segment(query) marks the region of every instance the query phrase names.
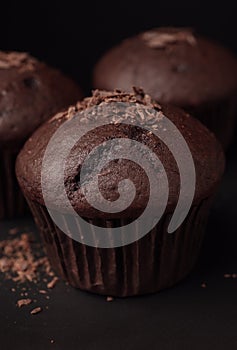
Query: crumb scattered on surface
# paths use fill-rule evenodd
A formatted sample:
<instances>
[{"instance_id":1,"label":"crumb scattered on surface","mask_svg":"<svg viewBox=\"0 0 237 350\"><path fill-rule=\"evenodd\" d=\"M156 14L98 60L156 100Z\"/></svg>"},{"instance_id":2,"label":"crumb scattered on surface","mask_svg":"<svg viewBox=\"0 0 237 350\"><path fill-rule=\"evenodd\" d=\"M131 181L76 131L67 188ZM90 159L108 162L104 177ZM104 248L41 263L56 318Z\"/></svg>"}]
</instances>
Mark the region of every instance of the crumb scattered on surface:
<instances>
[{"instance_id":1,"label":"crumb scattered on surface","mask_svg":"<svg viewBox=\"0 0 237 350\"><path fill-rule=\"evenodd\" d=\"M50 341L51 344L55 343L55 341L56 340L52 339Z\"/></svg>"},{"instance_id":2,"label":"crumb scattered on surface","mask_svg":"<svg viewBox=\"0 0 237 350\"><path fill-rule=\"evenodd\" d=\"M9 233L11 235L16 235L19 231L20 230L16 227L11 229L10 228Z\"/></svg>"},{"instance_id":3,"label":"crumb scattered on surface","mask_svg":"<svg viewBox=\"0 0 237 350\"><path fill-rule=\"evenodd\" d=\"M32 300L28 298L26 299L21 299L17 301L17 306L20 308L23 306L31 304Z\"/></svg>"},{"instance_id":4,"label":"crumb scattered on surface","mask_svg":"<svg viewBox=\"0 0 237 350\"><path fill-rule=\"evenodd\" d=\"M202 288L206 288L207 286L207 285L204 281L201 285Z\"/></svg>"},{"instance_id":5,"label":"crumb scattered on surface","mask_svg":"<svg viewBox=\"0 0 237 350\"><path fill-rule=\"evenodd\" d=\"M0 241L0 272L4 273L6 279L10 279L16 282L22 283L28 281L37 283L40 278L40 271L44 271L48 276L53 274L48 260L46 256L40 256L37 248L40 246L34 240L31 234L22 233L18 238L11 239ZM35 247L35 253L33 251Z\"/></svg>"},{"instance_id":6,"label":"crumb scattered on surface","mask_svg":"<svg viewBox=\"0 0 237 350\"><path fill-rule=\"evenodd\" d=\"M51 289L54 288L54 287L58 281L58 277L54 276L52 280L47 284L47 288Z\"/></svg>"},{"instance_id":7,"label":"crumb scattered on surface","mask_svg":"<svg viewBox=\"0 0 237 350\"><path fill-rule=\"evenodd\" d=\"M231 273L233 274L229 273L225 273L227 274L224 274L224 278L231 278L236 279L237 277L237 273Z\"/></svg>"},{"instance_id":8,"label":"crumb scattered on surface","mask_svg":"<svg viewBox=\"0 0 237 350\"><path fill-rule=\"evenodd\" d=\"M24 305L28 305L32 302L38 302L38 300L34 299L38 293L43 294L47 294L46 286L50 289L54 288L58 280L53 271L50 265L48 258L45 256L40 243L36 242L34 235L29 232L20 233L19 228L13 228L8 231L9 239L7 239L0 241L0 272L4 280L10 280L14 285L9 289L18 295L19 299L16 304L19 309ZM42 307L38 307L29 312L34 315L42 311ZM46 299L50 299L48 295L45 295ZM42 289L37 288L38 284ZM31 288L34 284L35 286Z\"/></svg>"},{"instance_id":9,"label":"crumb scattered on surface","mask_svg":"<svg viewBox=\"0 0 237 350\"><path fill-rule=\"evenodd\" d=\"M35 315L41 312L42 310L42 308L41 307L37 307L35 308L29 312L33 315Z\"/></svg>"},{"instance_id":10,"label":"crumb scattered on surface","mask_svg":"<svg viewBox=\"0 0 237 350\"><path fill-rule=\"evenodd\" d=\"M113 297L109 296L107 296L106 301L109 302L113 301L115 299Z\"/></svg>"},{"instance_id":11,"label":"crumb scattered on surface","mask_svg":"<svg viewBox=\"0 0 237 350\"><path fill-rule=\"evenodd\" d=\"M39 290L39 293L42 294L47 294L47 291L45 290Z\"/></svg>"}]
</instances>

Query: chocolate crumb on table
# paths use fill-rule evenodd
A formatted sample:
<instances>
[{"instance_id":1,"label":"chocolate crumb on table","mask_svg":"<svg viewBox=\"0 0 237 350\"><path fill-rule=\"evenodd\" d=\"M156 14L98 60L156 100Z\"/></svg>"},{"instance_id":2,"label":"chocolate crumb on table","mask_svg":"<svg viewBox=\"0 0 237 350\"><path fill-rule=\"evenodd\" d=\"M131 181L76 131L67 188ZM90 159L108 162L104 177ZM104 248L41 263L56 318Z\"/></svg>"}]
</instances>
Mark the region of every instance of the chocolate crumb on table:
<instances>
[{"instance_id":1,"label":"chocolate crumb on table","mask_svg":"<svg viewBox=\"0 0 237 350\"><path fill-rule=\"evenodd\" d=\"M9 233L10 235L14 235L18 233L19 231L20 230L16 227L11 229L10 228Z\"/></svg>"},{"instance_id":2,"label":"chocolate crumb on table","mask_svg":"<svg viewBox=\"0 0 237 350\"><path fill-rule=\"evenodd\" d=\"M4 279L12 281L15 284L10 288L11 292L17 293L19 296L19 300L17 300L16 305L19 308L30 304L34 302L38 302L38 300L34 299L34 295L41 294L45 295L45 299L49 299L49 297L46 290L37 288L37 285L43 282L47 283L49 288L53 288L58 280L51 268L48 258L44 254L41 248L41 244L36 241L30 232L28 233L21 233L17 227L8 231L9 239L7 239L0 241L0 272ZM42 311L42 307L37 307L29 312L33 315ZM34 293L35 288L33 283L37 289Z\"/></svg>"},{"instance_id":3,"label":"chocolate crumb on table","mask_svg":"<svg viewBox=\"0 0 237 350\"><path fill-rule=\"evenodd\" d=\"M231 273L233 274L229 273L225 273L227 274L224 274L224 278L228 278L231 279L229 278L236 279L237 277L237 273Z\"/></svg>"},{"instance_id":4,"label":"chocolate crumb on table","mask_svg":"<svg viewBox=\"0 0 237 350\"><path fill-rule=\"evenodd\" d=\"M47 294L47 291L45 290L39 290L39 293L42 294Z\"/></svg>"},{"instance_id":5,"label":"chocolate crumb on table","mask_svg":"<svg viewBox=\"0 0 237 350\"><path fill-rule=\"evenodd\" d=\"M115 299L113 297L109 296L107 296L106 301L109 302L113 301Z\"/></svg>"},{"instance_id":6,"label":"chocolate crumb on table","mask_svg":"<svg viewBox=\"0 0 237 350\"><path fill-rule=\"evenodd\" d=\"M6 279L10 279L16 282L22 283L27 281L37 283L40 279L39 273L41 269L49 276L51 276L53 272L51 269L48 259L44 256L38 256L34 251L38 250L39 246L32 238L30 234L23 233L19 237L13 238L6 240L0 241L0 272L4 273Z\"/></svg>"},{"instance_id":7,"label":"chocolate crumb on table","mask_svg":"<svg viewBox=\"0 0 237 350\"><path fill-rule=\"evenodd\" d=\"M54 288L54 287L58 281L58 277L55 276L47 285L47 288L51 289Z\"/></svg>"},{"instance_id":8,"label":"chocolate crumb on table","mask_svg":"<svg viewBox=\"0 0 237 350\"><path fill-rule=\"evenodd\" d=\"M38 282L41 280L40 275L40 271L44 272L48 276L54 275L49 262L46 256L42 256L42 253L39 253L39 249L40 245L34 241L30 233L24 233L16 237L1 241L0 242L0 272L4 273L5 279L8 279L21 283L29 281L30 282ZM21 291L26 291L25 286ZM43 280L48 282L45 276Z\"/></svg>"},{"instance_id":9,"label":"chocolate crumb on table","mask_svg":"<svg viewBox=\"0 0 237 350\"><path fill-rule=\"evenodd\" d=\"M17 306L20 308L23 306L31 304L32 300L28 298L26 299L21 299L17 301Z\"/></svg>"},{"instance_id":10,"label":"chocolate crumb on table","mask_svg":"<svg viewBox=\"0 0 237 350\"><path fill-rule=\"evenodd\" d=\"M37 307L35 308L29 312L33 315L35 315L41 312L42 310L42 308L41 307Z\"/></svg>"}]
</instances>

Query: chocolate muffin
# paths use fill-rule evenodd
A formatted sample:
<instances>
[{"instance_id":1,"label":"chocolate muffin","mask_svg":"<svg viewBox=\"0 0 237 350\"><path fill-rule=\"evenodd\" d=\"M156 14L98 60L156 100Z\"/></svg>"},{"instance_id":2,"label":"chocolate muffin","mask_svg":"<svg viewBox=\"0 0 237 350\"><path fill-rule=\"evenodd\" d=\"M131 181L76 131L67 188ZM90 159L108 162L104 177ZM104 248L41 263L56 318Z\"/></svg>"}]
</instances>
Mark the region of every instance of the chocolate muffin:
<instances>
[{"instance_id":1,"label":"chocolate muffin","mask_svg":"<svg viewBox=\"0 0 237 350\"><path fill-rule=\"evenodd\" d=\"M27 208L23 197L19 189L15 174L15 162L16 156L26 140L35 129L43 122L62 108L64 108L80 99L82 95L80 90L75 83L58 71L49 67L26 53L14 52L0 52L0 219L9 218L23 214Z\"/></svg>"},{"instance_id":2,"label":"chocolate muffin","mask_svg":"<svg viewBox=\"0 0 237 350\"><path fill-rule=\"evenodd\" d=\"M224 169L224 155L221 147L213 134L197 120L178 108L158 104L140 89L135 89L133 93L95 91L92 97L87 98L63 113L58 114L39 128L25 144L17 159L16 172L19 183L33 213L36 224L41 232L50 261L59 274L73 286L88 291L100 294L116 296L129 296L155 292L173 285L188 274L197 260L211 203ZM170 225L182 193L182 206L178 219L179 223L170 231ZM190 164L189 151L196 171L196 181L192 182L192 167L186 167L186 182L182 179L185 166ZM179 222L186 205L191 198L190 208ZM187 144L187 149L184 153L180 147L183 137ZM92 159L83 175L83 167L92 153ZM126 206L121 206L119 201L122 197ZM80 131L81 136L77 138L74 130ZM98 206L105 201L105 205L101 211ZM105 229L105 236L103 231L97 232L98 227ZM58 175L63 183L61 188L58 181ZM128 184L127 179L133 183L134 189ZM62 164L60 158L63 153L65 158ZM178 158L185 161L180 165ZM157 132L161 133L162 137L157 137ZM163 175L167 176L168 186ZM153 176L148 172L150 166ZM95 168L98 176L93 173ZM70 203L65 200L65 194ZM162 212L162 202L165 206ZM134 199L132 193L135 188ZM57 137L63 141L58 142ZM190 190L193 194L190 198Z\"/></svg>"},{"instance_id":3,"label":"chocolate muffin","mask_svg":"<svg viewBox=\"0 0 237 350\"><path fill-rule=\"evenodd\" d=\"M191 29L181 28L157 28L127 39L104 55L95 67L93 84L95 88L110 90L118 88L130 92L133 86L140 86L155 99L181 107L203 122L208 128L214 132L225 148L229 145L233 133L237 111L237 59L232 53L218 44L212 41L197 35Z\"/></svg>"}]
</instances>

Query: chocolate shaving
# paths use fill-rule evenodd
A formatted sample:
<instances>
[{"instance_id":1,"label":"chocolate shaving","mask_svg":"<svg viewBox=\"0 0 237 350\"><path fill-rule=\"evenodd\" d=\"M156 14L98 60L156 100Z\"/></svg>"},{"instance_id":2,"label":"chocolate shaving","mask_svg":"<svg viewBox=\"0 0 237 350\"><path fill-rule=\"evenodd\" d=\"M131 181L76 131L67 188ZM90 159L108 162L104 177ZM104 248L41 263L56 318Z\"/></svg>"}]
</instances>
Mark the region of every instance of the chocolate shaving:
<instances>
[{"instance_id":1,"label":"chocolate shaving","mask_svg":"<svg viewBox=\"0 0 237 350\"><path fill-rule=\"evenodd\" d=\"M32 301L32 300L28 298L29 299L21 299L17 301L17 305L20 309L22 306L29 305Z\"/></svg>"},{"instance_id":2,"label":"chocolate shaving","mask_svg":"<svg viewBox=\"0 0 237 350\"><path fill-rule=\"evenodd\" d=\"M4 273L6 279L10 279L16 282L22 283L27 281L32 282L38 282L40 279L40 271L44 271L48 276L53 276L54 274L51 268L47 257L43 256L43 257L33 253L32 249L38 250L39 245L35 243L31 235L24 233L18 237L8 240L0 241L0 272Z\"/></svg>"},{"instance_id":3,"label":"chocolate shaving","mask_svg":"<svg viewBox=\"0 0 237 350\"><path fill-rule=\"evenodd\" d=\"M19 231L17 227L10 229L9 232L10 235L14 235L18 233Z\"/></svg>"},{"instance_id":4,"label":"chocolate shaving","mask_svg":"<svg viewBox=\"0 0 237 350\"><path fill-rule=\"evenodd\" d=\"M118 89L114 91L94 90L91 97L85 98L84 100L80 101L74 106L69 107L67 111L61 112L57 114L49 120L49 123L62 119L66 119L69 120L73 118L76 113L87 109L91 107L100 105L101 103L120 102L127 102L136 103L150 107L155 109L161 112L161 106L147 94L143 90L142 88L138 87L132 87L134 91L130 93L128 92L122 92ZM84 117L80 120L83 121Z\"/></svg>"},{"instance_id":5,"label":"chocolate shaving","mask_svg":"<svg viewBox=\"0 0 237 350\"><path fill-rule=\"evenodd\" d=\"M186 43L192 46L196 45L196 39L190 29L180 28L166 28L168 29L162 28L158 28L146 32L141 34L140 36L142 40L144 40L147 45L151 48L158 49L162 49L166 47L167 46L177 43Z\"/></svg>"},{"instance_id":6,"label":"chocolate shaving","mask_svg":"<svg viewBox=\"0 0 237 350\"><path fill-rule=\"evenodd\" d=\"M237 274L235 273L229 274L231 273L225 273L224 276L224 278L229 278L236 279L237 278Z\"/></svg>"},{"instance_id":7,"label":"chocolate shaving","mask_svg":"<svg viewBox=\"0 0 237 350\"><path fill-rule=\"evenodd\" d=\"M38 307L36 308L30 311L32 312L29 312L33 315L35 315L41 312L42 310L42 308L40 307Z\"/></svg>"},{"instance_id":8,"label":"chocolate shaving","mask_svg":"<svg viewBox=\"0 0 237 350\"><path fill-rule=\"evenodd\" d=\"M42 294L47 294L47 291L45 290L39 290L39 293Z\"/></svg>"},{"instance_id":9,"label":"chocolate shaving","mask_svg":"<svg viewBox=\"0 0 237 350\"><path fill-rule=\"evenodd\" d=\"M0 241L0 271L3 275L4 278L15 282L17 287L21 285L18 289L21 293L19 293L22 298L17 301L16 305L20 308L25 305L28 305L32 302L38 302L27 297L31 288L28 283L41 283L43 282L48 283L48 288L53 288L58 280L55 276L47 257L43 255L41 245L35 241L34 236L30 233L20 233L6 240ZM42 307L38 307L29 312L33 315L42 311ZM44 294L46 299L49 299L49 297L46 290L40 288L39 293ZM16 292L16 288L11 288L11 292ZM20 284L27 282L27 287ZM51 279L49 282L49 276Z\"/></svg>"},{"instance_id":10,"label":"chocolate shaving","mask_svg":"<svg viewBox=\"0 0 237 350\"><path fill-rule=\"evenodd\" d=\"M18 68L30 70L33 70L36 62L36 60L24 52L0 52L0 69Z\"/></svg>"},{"instance_id":11,"label":"chocolate shaving","mask_svg":"<svg viewBox=\"0 0 237 350\"><path fill-rule=\"evenodd\" d=\"M109 296L107 296L106 301L109 302L113 301L115 299L113 297Z\"/></svg>"},{"instance_id":12,"label":"chocolate shaving","mask_svg":"<svg viewBox=\"0 0 237 350\"><path fill-rule=\"evenodd\" d=\"M47 285L47 288L51 289L55 287L55 286L58 281L58 277L55 276Z\"/></svg>"}]
</instances>

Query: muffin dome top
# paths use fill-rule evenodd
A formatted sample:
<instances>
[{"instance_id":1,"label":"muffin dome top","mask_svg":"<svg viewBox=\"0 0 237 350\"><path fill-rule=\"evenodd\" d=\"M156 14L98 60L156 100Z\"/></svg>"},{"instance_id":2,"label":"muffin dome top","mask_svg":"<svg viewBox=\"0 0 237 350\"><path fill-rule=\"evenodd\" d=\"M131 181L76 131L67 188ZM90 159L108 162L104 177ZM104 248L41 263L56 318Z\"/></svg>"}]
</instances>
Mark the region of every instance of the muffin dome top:
<instances>
[{"instance_id":1,"label":"muffin dome top","mask_svg":"<svg viewBox=\"0 0 237 350\"><path fill-rule=\"evenodd\" d=\"M117 46L113 48L104 55L95 67L94 76L94 88L111 90L116 88L121 89L126 91L130 91L132 86L140 86L155 99L165 103L169 103L188 108L225 98L237 91L237 60L231 52L216 43L194 34L191 29L181 28L159 28L148 31L127 39Z\"/></svg>"},{"instance_id":2,"label":"muffin dome top","mask_svg":"<svg viewBox=\"0 0 237 350\"><path fill-rule=\"evenodd\" d=\"M185 139L192 155L196 172L196 189L194 201L198 203L210 195L214 190L223 172L224 164L224 157L221 147L215 137L199 122L180 109L173 107L158 104L141 90L134 88L134 93L95 91L92 97L87 98L62 113L58 114L39 128L25 144L17 159L16 170L18 180L23 191L28 198L44 205L41 183L42 160L50 140L55 133L66 122L76 121L80 129L89 122L89 117L93 120L100 119L105 125L92 130L85 134L72 148L66 161L64 170L58 168L58 159L70 140L64 134L57 146L57 151L49 154L49 167L47 171L49 177L56 172L64 171L64 184L68 198L76 211L85 217L89 218L95 216L104 217L104 213L90 206L81 190L80 173L85 158L99 145L116 138L120 138L137 141L151 149L160 160L164 167L169 181L169 196L167 210L174 208L178 199L180 182L179 171L176 161L167 146L153 133L144 128L149 124L155 131L161 125L163 116L167 117L176 127ZM123 215L130 217L143 209L149 195L149 182L143 169L137 164L122 157L107 163L101 170L98 183L101 194L109 201L114 201L118 199L118 183L123 180L129 178L134 184L136 188L136 196L129 208ZM53 181L52 185L55 196L51 207L63 209L63 201L57 185ZM117 113L121 108L124 108L118 120L106 125L106 119L109 114ZM136 118L138 114L143 127L125 124L125 120ZM176 146L176 132L168 135L175 148ZM114 151L113 147L102 150L101 156ZM98 164L102 158L97 157L92 166ZM159 178L159 166L156 170ZM116 213L109 215L116 218ZM153 161L151 157L148 161Z\"/></svg>"},{"instance_id":3,"label":"muffin dome top","mask_svg":"<svg viewBox=\"0 0 237 350\"><path fill-rule=\"evenodd\" d=\"M30 134L43 122L52 115L62 108L67 106L81 98L81 92L75 83L58 71L37 60L26 53L14 52L0 52L0 147L8 146L11 144L15 146L23 143Z\"/></svg>"}]
</instances>

